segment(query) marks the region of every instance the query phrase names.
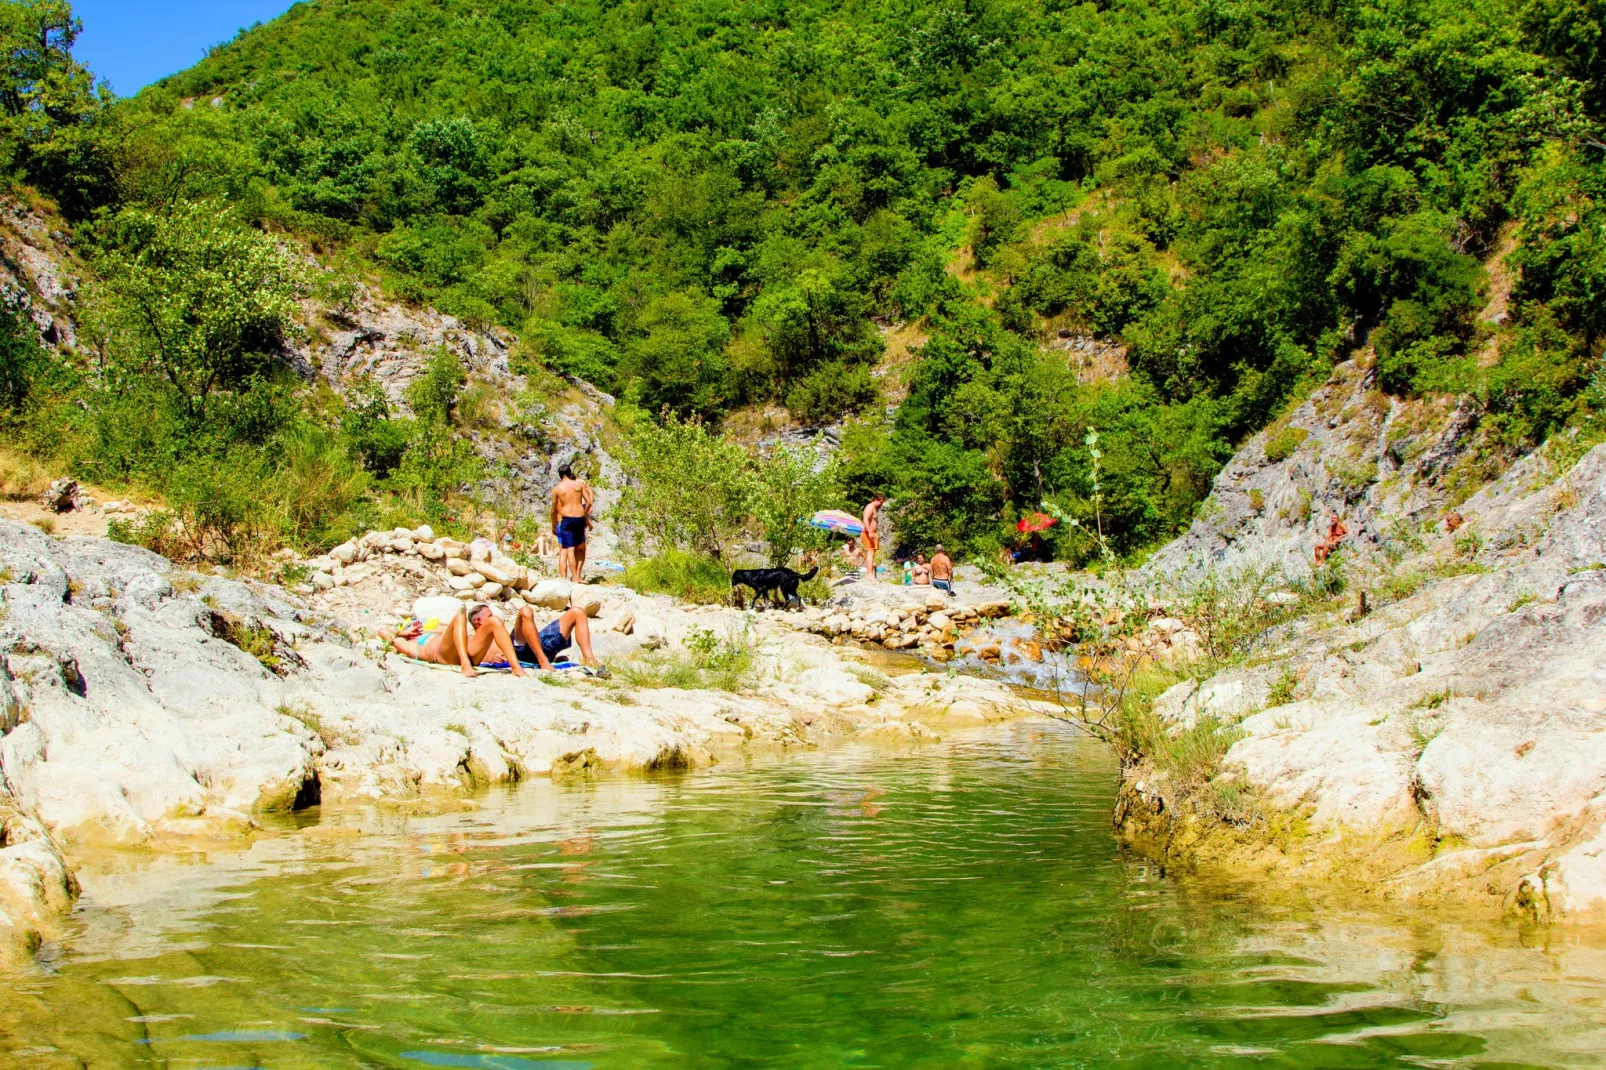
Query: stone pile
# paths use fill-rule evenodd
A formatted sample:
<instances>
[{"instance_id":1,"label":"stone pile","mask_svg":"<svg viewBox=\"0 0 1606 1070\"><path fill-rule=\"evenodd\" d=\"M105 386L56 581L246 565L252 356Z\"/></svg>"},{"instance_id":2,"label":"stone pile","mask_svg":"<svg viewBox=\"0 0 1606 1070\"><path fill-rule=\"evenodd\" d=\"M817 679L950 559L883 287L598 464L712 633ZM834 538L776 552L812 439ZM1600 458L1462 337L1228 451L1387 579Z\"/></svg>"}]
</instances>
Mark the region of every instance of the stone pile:
<instances>
[{"instance_id":1,"label":"stone pile","mask_svg":"<svg viewBox=\"0 0 1606 1070\"><path fill-rule=\"evenodd\" d=\"M600 610L601 600L562 580L548 578L495 549L484 539L469 543L436 534L427 524L416 528L373 531L335 547L324 555L307 560L306 565L315 570L300 593L310 594L358 584L370 578L406 573L427 593L451 596L466 602L526 604L561 610L572 604L583 605L592 617Z\"/></svg>"},{"instance_id":2,"label":"stone pile","mask_svg":"<svg viewBox=\"0 0 1606 1070\"><path fill-rule=\"evenodd\" d=\"M853 639L893 650L916 650L934 660L947 660L952 657L956 642L982 620L1008 616L1009 604L1004 601L990 601L972 605L955 603L941 593L931 592L921 601L911 601L895 606L846 607L833 610L810 610L805 629L833 640Z\"/></svg>"}]
</instances>

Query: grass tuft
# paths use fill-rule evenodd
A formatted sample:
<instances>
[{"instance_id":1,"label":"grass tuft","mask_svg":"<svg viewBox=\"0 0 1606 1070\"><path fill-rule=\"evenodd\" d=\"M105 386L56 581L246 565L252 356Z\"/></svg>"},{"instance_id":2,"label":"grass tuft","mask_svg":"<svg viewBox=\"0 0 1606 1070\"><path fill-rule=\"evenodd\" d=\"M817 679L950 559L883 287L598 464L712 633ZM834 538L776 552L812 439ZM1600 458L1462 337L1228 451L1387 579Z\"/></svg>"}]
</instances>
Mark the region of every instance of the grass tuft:
<instances>
[{"instance_id":1,"label":"grass tuft","mask_svg":"<svg viewBox=\"0 0 1606 1070\"><path fill-rule=\"evenodd\" d=\"M730 599L730 575L724 565L712 558L677 550L669 550L633 564L626 569L623 578L625 585L640 593L664 593L685 602L701 604L728 604Z\"/></svg>"}]
</instances>

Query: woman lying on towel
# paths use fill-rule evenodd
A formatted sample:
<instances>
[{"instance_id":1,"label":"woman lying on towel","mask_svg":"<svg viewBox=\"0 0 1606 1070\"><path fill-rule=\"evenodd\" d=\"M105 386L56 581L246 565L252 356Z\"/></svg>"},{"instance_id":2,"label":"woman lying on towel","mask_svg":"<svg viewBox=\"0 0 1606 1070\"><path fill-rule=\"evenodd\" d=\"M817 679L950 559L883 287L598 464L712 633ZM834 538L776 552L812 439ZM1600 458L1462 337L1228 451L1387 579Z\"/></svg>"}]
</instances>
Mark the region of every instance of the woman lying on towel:
<instances>
[{"instance_id":1,"label":"woman lying on towel","mask_svg":"<svg viewBox=\"0 0 1606 1070\"><path fill-rule=\"evenodd\" d=\"M466 678L478 676L476 666L490 662L506 664L515 676L527 676L520 666L509 632L486 604L475 604L463 612L458 612L445 626L429 632L419 620L410 621L392 640L393 647L401 654L423 661L459 667Z\"/></svg>"}]
</instances>

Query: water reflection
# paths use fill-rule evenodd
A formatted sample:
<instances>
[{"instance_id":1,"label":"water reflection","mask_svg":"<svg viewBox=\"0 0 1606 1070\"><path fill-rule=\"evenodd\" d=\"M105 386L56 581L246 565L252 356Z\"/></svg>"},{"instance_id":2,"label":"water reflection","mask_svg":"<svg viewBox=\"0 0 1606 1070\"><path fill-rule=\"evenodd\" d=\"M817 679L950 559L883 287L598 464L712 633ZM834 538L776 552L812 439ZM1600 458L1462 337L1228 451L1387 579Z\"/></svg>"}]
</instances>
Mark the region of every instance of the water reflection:
<instances>
[{"instance_id":1,"label":"water reflection","mask_svg":"<svg viewBox=\"0 0 1606 1070\"><path fill-rule=\"evenodd\" d=\"M1027 724L916 750L848 750L759 761L673 779L527 785L467 814L412 818L380 809L343 811L240 847L170 857L105 859L86 869L81 931L52 959L53 972L14 980L0 1011L0 1059L27 1066L625 1066L1142 1067L1594 1066L1606 1044L1606 939L1585 930L1534 933L1464 924L1442 915L1268 906L1173 882L1117 850L1107 824L1113 772L1104 753L1055 725Z\"/></svg>"}]
</instances>

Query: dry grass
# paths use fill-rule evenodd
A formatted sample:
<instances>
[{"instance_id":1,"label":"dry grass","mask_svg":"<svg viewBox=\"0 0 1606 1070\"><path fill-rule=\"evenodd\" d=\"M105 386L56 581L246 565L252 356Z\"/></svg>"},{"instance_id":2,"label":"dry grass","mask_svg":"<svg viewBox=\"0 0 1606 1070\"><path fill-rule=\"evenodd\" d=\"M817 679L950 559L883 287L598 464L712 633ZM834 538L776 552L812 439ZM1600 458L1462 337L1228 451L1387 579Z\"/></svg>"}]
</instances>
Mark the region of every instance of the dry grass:
<instances>
[{"instance_id":1,"label":"dry grass","mask_svg":"<svg viewBox=\"0 0 1606 1070\"><path fill-rule=\"evenodd\" d=\"M52 478L49 471L32 458L0 446L0 498L14 501L35 499L48 488Z\"/></svg>"}]
</instances>

